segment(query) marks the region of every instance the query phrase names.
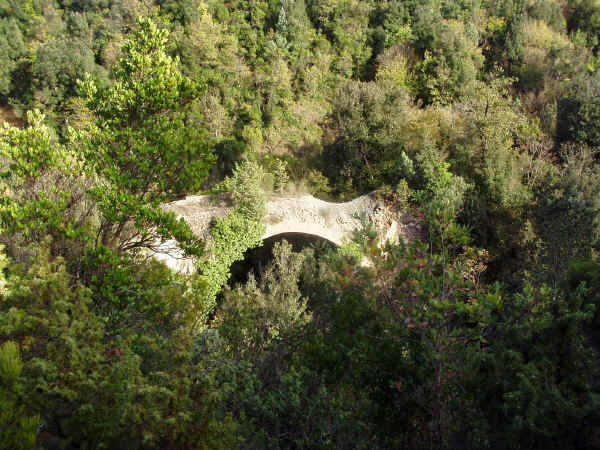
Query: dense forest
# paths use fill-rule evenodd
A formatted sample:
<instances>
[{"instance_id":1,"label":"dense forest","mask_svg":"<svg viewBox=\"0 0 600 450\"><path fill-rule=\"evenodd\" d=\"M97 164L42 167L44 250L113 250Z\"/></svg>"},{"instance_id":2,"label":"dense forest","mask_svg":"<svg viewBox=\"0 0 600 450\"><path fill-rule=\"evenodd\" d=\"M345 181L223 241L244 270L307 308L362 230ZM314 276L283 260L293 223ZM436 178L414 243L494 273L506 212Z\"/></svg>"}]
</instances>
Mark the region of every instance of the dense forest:
<instances>
[{"instance_id":1,"label":"dense forest","mask_svg":"<svg viewBox=\"0 0 600 450\"><path fill-rule=\"evenodd\" d=\"M599 449L600 437L600 0L0 0L0 449L51 449ZM261 243L267 201L271 196L308 194L331 201L343 201L374 191L414 216L423 227L422 240L381 243L368 223L340 248L316 243L297 251L284 240L274 245L271 258L239 283L230 282L231 265ZM230 199L231 213L214 221L209 236L200 237L162 205L198 192ZM172 243L196 264L193 273L176 273L150 255L163 244Z\"/></svg>"}]
</instances>

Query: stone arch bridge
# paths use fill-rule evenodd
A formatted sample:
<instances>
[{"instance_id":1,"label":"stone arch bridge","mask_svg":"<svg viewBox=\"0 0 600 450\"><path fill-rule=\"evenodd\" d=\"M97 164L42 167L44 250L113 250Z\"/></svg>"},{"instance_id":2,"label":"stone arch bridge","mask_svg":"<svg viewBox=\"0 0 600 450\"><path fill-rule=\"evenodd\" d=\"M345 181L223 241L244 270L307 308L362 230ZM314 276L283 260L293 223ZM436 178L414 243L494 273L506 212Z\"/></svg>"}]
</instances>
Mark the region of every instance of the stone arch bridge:
<instances>
[{"instance_id":1,"label":"stone arch bridge","mask_svg":"<svg viewBox=\"0 0 600 450\"><path fill-rule=\"evenodd\" d=\"M406 240L412 239L421 232L414 217L407 213L399 210L393 202L383 200L376 191L343 203L327 202L308 195L298 197L274 196L267 201L267 213L264 220L265 228L263 240L283 233L300 233L312 235L325 239L339 246L363 226L363 222L369 223L377 233L380 242L397 242L400 237ZM231 203L224 199L217 200L207 195L189 197L164 205L165 210L173 211L178 217L182 217L198 236L208 237L211 224L215 218L226 216L231 210ZM175 255L172 250L158 253L154 257L165 262L172 268L179 271L191 271L192 262Z\"/></svg>"}]
</instances>

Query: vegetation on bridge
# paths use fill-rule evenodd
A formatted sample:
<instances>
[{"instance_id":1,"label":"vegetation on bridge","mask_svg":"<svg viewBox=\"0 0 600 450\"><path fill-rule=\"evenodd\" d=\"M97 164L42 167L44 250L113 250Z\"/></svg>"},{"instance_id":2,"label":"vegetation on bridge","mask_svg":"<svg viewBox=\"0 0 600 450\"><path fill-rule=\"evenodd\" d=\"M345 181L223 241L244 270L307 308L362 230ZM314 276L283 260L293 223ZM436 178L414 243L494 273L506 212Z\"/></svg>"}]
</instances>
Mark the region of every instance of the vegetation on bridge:
<instances>
[{"instance_id":1,"label":"vegetation on bridge","mask_svg":"<svg viewBox=\"0 0 600 450\"><path fill-rule=\"evenodd\" d=\"M0 0L0 105L13 124L0 127L0 427L0 448L126 449L238 448L593 449L600 435L599 318L600 135L599 76L600 3L593 0ZM319 197L339 201L380 189L421 220L426 230L421 240L382 247L369 227L357 233L351 247L293 250L284 243L276 246L272 263L240 286L226 286L231 264L260 240L265 191L279 191L295 185ZM187 224L158 206L183 196L213 190L230 192L236 205L231 215L217 221L205 243ZM148 256L148 250L173 240L199 262L193 274L177 274Z\"/></svg>"}]
</instances>

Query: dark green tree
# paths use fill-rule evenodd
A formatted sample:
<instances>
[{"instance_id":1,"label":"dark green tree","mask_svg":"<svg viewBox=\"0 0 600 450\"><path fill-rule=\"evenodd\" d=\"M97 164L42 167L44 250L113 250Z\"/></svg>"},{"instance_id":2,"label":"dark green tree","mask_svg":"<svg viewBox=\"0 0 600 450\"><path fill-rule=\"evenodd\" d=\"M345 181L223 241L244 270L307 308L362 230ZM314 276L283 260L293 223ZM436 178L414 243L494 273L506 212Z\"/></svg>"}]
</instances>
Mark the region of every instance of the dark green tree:
<instances>
[{"instance_id":1,"label":"dark green tree","mask_svg":"<svg viewBox=\"0 0 600 450\"><path fill-rule=\"evenodd\" d=\"M112 326L110 284L115 285L119 275L113 273L111 280L104 280L104 291L93 285L93 291L78 283L67 271L63 258L51 258L46 248L31 248L32 258L25 264L9 265L0 303L0 340L13 340L21 348L22 370L18 383L18 400L28 415L39 414L45 433L38 438L42 447L54 445L67 449L86 448L176 449L181 448L232 448L234 441L232 422L223 409L220 393L202 367L192 360L193 343L188 312L193 304L183 294L183 285L168 280L172 273L159 263L143 268L130 278L128 288L137 291L141 305L135 308L130 304L127 317L116 330ZM99 294L105 296L102 307L95 306L94 297ZM118 311L119 305L113 304L113 310Z\"/></svg>"},{"instance_id":2,"label":"dark green tree","mask_svg":"<svg viewBox=\"0 0 600 450\"><path fill-rule=\"evenodd\" d=\"M0 51L0 95L5 96L11 92L13 81L12 77L19 61L26 55L26 48L21 29L18 26L17 21L13 19L0 19Z\"/></svg>"},{"instance_id":3,"label":"dark green tree","mask_svg":"<svg viewBox=\"0 0 600 450\"><path fill-rule=\"evenodd\" d=\"M5 341L0 348L0 445L4 448L10 448L16 450L32 450L36 448L35 443L39 422L39 417L29 417L24 413L22 404L17 401L16 387L23 369L23 364L18 345L11 341Z\"/></svg>"},{"instance_id":4,"label":"dark green tree","mask_svg":"<svg viewBox=\"0 0 600 450\"><path fill-rule=\"evenodd\" d=\"M323 155L325 166L333 168L328 172L333 181L338 184L338 188L361 193L375 188L384 183L393 184L399 180L395 170L396 160L400 155L402 140L398 124L405 119L405 112L409 104L407 92L397 88L388 88L375 83L349 82L337 89L333 110L330 115L330 123L337 132L337 140L326 147Z\"/></svg>"},{"instance_id":5,"label":"dark green tree","mask_svg":"<svg viewBox=\"0 0 600 450\"><path fill-rule=\"evenodd\" d=\"M586 33L591 44L597 49L598 47L600 36L600 6L597 1L591 0L571 0L567 1L568 9L567 23L569 31L573 31L580 30Z\"/></svg>"},{"instance_id":6,"label":"dark green tree","mask_svg":"<svg viewBox=\"0 0 600 450\"><path fill-rule=\"evenodd\" d=\"M97 73L98 66L96 66L92 50L80 39L59 38L48 42L38 48L33 67L33 76L35 81L36 99L47 107L53 107L76 94L77 80L84 77L86 73Z\"/></svg>"},{"instance_id":7,"label":"dark green tree","mask_svg":"<svg viewBox=\"0 0 600 450\"><path fill-rule=\"evenodd\" d=\"M558 110L556 138L559 144L569 141L579 142L591 146L600 146L600 72L590 75L580 75L568 86L565 93L558 103Z\"/></svg>"}]
</instances>

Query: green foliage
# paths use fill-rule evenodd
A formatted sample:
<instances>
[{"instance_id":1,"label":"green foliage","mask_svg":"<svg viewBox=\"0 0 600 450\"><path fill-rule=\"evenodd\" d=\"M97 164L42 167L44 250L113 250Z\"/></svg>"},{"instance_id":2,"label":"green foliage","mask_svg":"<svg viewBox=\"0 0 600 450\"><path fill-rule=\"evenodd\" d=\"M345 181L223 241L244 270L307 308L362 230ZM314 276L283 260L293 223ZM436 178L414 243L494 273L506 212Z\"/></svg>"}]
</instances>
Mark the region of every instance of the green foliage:
<instances>
[{"instance_id":1,"label":"green foliage","mask_svg":"<svg viewBox=\"0 0 600 450\"><path fill-rule=\"evenodd\" d=\"M103 245L122 251L147 246L174 237L185 251L191 254L199 254L201 246L185 224L159 208L160 203L172 200L185 193L199 189L212 160L212 145L203 130L186 124L183 107L199 93L200 86L181 74L178 68L178 61L167 54L167 33L149 20L140 20L134 36L123 47L123 55L115 72L115 83L107 89L99 88L89 76L80 86L89 107L95 116L95 122L76 135L74 139L89 168L102 182L90 191L104 217L100 232ZM126 234L126 225L134 224L134 232Z\"/></svg>"},{"instance_id":2,"label":"green foliage","mask_svg":"<svg viewBox=\"0 0 600 450\"><path fill-rule=\"evenodd\" d=\"M155 350L162 345L181 327L191 326L203 310L203 303L199 294L189 289L189 284L194 280L188 280L173 273L165 266L155 261L147 261L133 257L129 254L117 254L104 247L89 250L84 254L77 268L81 277L90 289L95 309L104 320L106 333L113 335L121 333L125 329L143 339L157 338L164 343L155 344Z\"/></svg>"},{"instance_id":3,"label":"green foliage","mask_svg":"<svg viewBox=\"0 0 600 450\"><path fill-rule=\"evenodd\" d=\"M33 184L34 180L41 177L42 171L55 168L64 169L66 156L62 148L55 150L54 146L59 143L53 141L52 130L43 124L44 116L38 111L33 111L28 114L28 126L24 131L4 123L2 131L3 143L3 155L9 162L3 174L3 178L14 177L25 183Z\"/></svg>"},{"instance_id":4,"label":"green foliage","mask_svg":"<svg viewBox=\"0 0 600 450\"><path fill-rule=\"evenodd\" d=\"M291 245L284 240L281 244L277 243L273 250L273 260L263 273L259 274L259 282L252 273L249 280L245 285L225 290L223 303L219 311L219 331L228 344L228 349L236 359L243 359L255 361L265 357L268 349L274 346L276 341L283 341L292 333L310 321L311 315L307 310L306 299L303 299L298 285L299 277L305 257L302 253L293 253Z\"/></svg>"},{"instance_id":5,"label":"green foliage","mask_svg":"<svg viewBox=\"0 0 600 450\"><path fill-rule=\"evenodd\" d=\"M13 90L13 73L17 67L18 63L26 56L26 50L22 32L17 23L14 19L2 19L0 23L1 36L0 41L0 95L6 96Z\"/></svg>"},{"instance_id":6,"label":"green foliage","mask_svg":"<svg viewBox=\"0 0 600 450\"><path fill-rule=\"evenodd\" d=\"M217 315L218 334L223 350L234 360L218 371L237 387L230 394L232 409L240 419L240 432L250 447L277 448L293 446L309 447L332 446L343 448L360 446L368 432L361 424L347 419L353 416L352 407L339 392L339 387L328 387L321 376L305 364L306 356L299 352L308 337L304 329L312 322L305 298L301 295L302 273L312 268L315 263L311 252L293 253L290 245L284 242L274 248L274 259L256 281L253 275L245 285L225 291L223 304Z\"/></svg>"},{"instance_id":7,"label":"green foliage","mask_svg":"<svg viewBox=\"0 0 600 450\"><path fill-rule=\"evenodd\" d=\"M289 181L289 176L287 168L287 162L282 160L278 160L275 167L274 174L274 188L281 194L285 189Z\"/></svg>"},{"instance_id":8,"label":"green foliage","mask_svg":"<svg viewBox=\"0 0 600 450\"><path fill-rule=\"evenodd\" d=\"M467 192L462 219L472 230L478 244L490 250L493 255L503 260L500 270L505 271L511 258L510 254L520 254L519 259L528 251L527 221L527 211L533 201L533 183L528 181L527 175L531 174L531 180L540 175L534 172L545 169L535 159L546 155L535 156L524 150L530 145L532 149L539 138L539 129L520 110L518 102L509 93L510 79L497 77L490 79L487 83L477 82L475 91L464 99L457 108L464 123L464 134L456 139L449 152L450 166L474 188Z\"/></svg>"},{"instance_id":9,"label":"green foliage","mask_svg":"<svg viewBox=\"0 0 600 450\"><path fill-rule=\"evenodd\" d=\"M522 182L522 158L514 149L527 138L534 138L536 130L518 110L518 106L508 93L508 88L513 80L497 77L486 84L478 83L477 88L471 96L467 97L461 106L471 142L457 148L458 166L462 164L468 156L473 160L467 165L463 165L473 171L471 177L479 179L478 186L482 188L502 206L517 208L526 202L531 194Z\"/></svg>"},{"instance_id":10,"label":"green foliage","mask_svg":"<svg viewBox=\"0 0 600 450\"><path fill-rule=\"evenodd\" d=\"M549 192L540 193L540 203L535 224L538 228L538 235L544 240L541 261L544 265L544 276L554 284L564 279L568 265L573 260L582 260L591 258L593 249L599 241L600 233L598 228L600 208L598 186L600 173L594 162L597 152L586 146L568 145L562 147L563 169L559 178L549 186Z\"/></svg>"},{"instance_id":11,"label":"green foliage","mask_svg":"<svg viewBox=\"0 0 600 450\"><path fill-rule=\"evenodd\" d=\"M53 244L57 252L68 240L83 239L90 234L84 226L90 213L90 206L84 203L84 188L75 184L76 180L82 181L76 174L81 165L73 153L58 142L52 130L43 123L44 117L39 111L28 112L28 127L21 129L4 124L0 131L0 153L3 159L1 167L2 173L0 204L0 221L5 238L10 235L11 239L5 239L13 255L20 253L18 247L33 242L39 242L49 235L54 239Z\"/></svg>"},{"instance_id":12,"label":"green foliage","mask_svg":"<svg viewBox=\"0 0 600 450\"><path fill-rule=\"evenodd\" d=\"M83 78L86 74L97 73L94 59L94 55L90 48L81 40L63 38L50 41L37 49L33 71L33 76L36 81L37 101L47 105L54 106L63 99L76 94L77 80Z\"/></svg>"},{"instance_id":13,"label":"green foliage","mask_svg":"<svg viewBox=\"0 0 600 450\"><path fill-rule=\"evenodd\" d=\"M242 259L246 251L257 246L261 243L265 228L263 222L266 211L266 198L265 185L269 174L265 170L258 162L245 160L234 167L233 174L216 187L215 192L227 192L231 194L234 206L233 211L226 217L217 219L210 231L210 238L207 243L206 255L199 263L198 270L200 275L200 279L204 284L205 303L206 308L201 321L205 325L215 309L217 295L230 277L230 267L234 262Z\"/></svg>"},{"instance_id":14,"label":"green foliage","mask_svg":"<svg viewBox=\"0 0 600 450\"><path fill-rule=\"evenodd\" d=\"M431 236L436 241L440 239L439 244L444 245L444 240L451 240L458 244L466 244L468 239L466 231L455 224L455 220L463 205L465 193L469 187L463 178L452 174L449 170L450 164L440 159L440 155L429 146L420 155L420 167L424 183L424 189L415 193L415 198L422 206Z\"/></svg>"},{"instance_id":15,"label":"green foliage","mask_svg":"<svg viewBox=\"0 0 600 450\"><path fill-rule=\"evenodd\" d=\"M600 334L598 331L598 325L600 321L600 314L598 314L600 303L600 265L598 261L594 259L581 260L572 260L568 267L566 278L569 292L577 296L579 301L586 307L594 310L594 318L589 325L588 330L596 347L600 341Z\"/></svg>"},{"instance_id":16,"label":"green foliage","mask_svg":"<svg viewBox=\"0 0 600 450\"><path fill-rule=\"evenodd\" d=\"M419 44L425 46L423 60L416 68L418 74L415 84L415 89L419 97L428 102L447 104L460 97L471 90L476 79L483 62L483 57L480 50L477 46L477 36L469 36L466 31L465 24L459 21L447 20L442 21L439 17L432 17L427 9L423 9L418 16L417 22L413 29Z\"/></svg>"},{"instance_id":17,"label":"green foliage","mask_svg":"<svg viewBox=\"0 0 600 450\"><path fill-rule=\"evenodd\" d=\"M560 100L558 107L557 130L557 141L560 143L571 141L586 144L592 146L600 146L600 130L598 127L600 116L600 106L597 101L599 93L598 88L599 75L595 75L578 77Z\"/></svg>"},{"instance_id":18,"label":"green foliage","mask_svg":"<svg viewBox=\"0 0 600 450\"><path fill-rule=\"evenodd\" d=\"M575 446L583 429L580 424L593 418L595 405L591 375L594 353L585 343L583 332L591 317L591 310L583 305L578 298L562 298L547 288L536 291L528 290L513 300L512 304L501 309L498 321L506 325L494 333L489 334L489 350L485 356L472 360L481 369L486 366L485 373L494 373L494 379L478 385L481 391L476 394L482 403L488 401L489 426L496 426L494 422L502 424L495 439L502 446L516 448L525 445L532 447L562 448ZM581 375L575 379L571 377L574 372ZM544 379L545 383L536 383L537 379ZM502 409L496 400L502 399ZM549 412L556 411L556 415Z\"/></svg>"},{"instance_id":19,"label":"green foliage","mask_svg":"<svg viewBox=\"0 0 600 450\"><path fill-rule=\"evenodd\" d=\"M401 130L396 124L404 119L404 113L407 107L407 98L404 90L387 90L373 83L357 83L346 84L337 91L336 100L331 116L332 125L340 132L334 143L325 149L324 159L327 166L334 168L331 178L338 183L346 183L359 192L374 188L384 182L394 182L395 174L392 170L395 164L396 153L401 141L398 135Z\"/></svg>"},{"instance_id":20,"label":"green foliage","mask_svg":"<svg viewBox=\"0 0 600 450\"><path fill-rule=\"evenodd\" d=\"M68 449L82 444L90 448L116 447L143 448L173 448L194 446L231 447L231 421L218 413L219 396L211 386L211 379L197 375L202 371L191 360L191 345L189 330L180 328L172 333L168 345L161 344L161 339L138 327L120 329L118 335L106 335L103 317L93 310L90 290L80 285L74 285L60 258L51 262L47 251L40 250L28 268L10 267L7 290L1 301L0 336L19 343L24 359L19 392L32 392L21 399L27 411L39 414L46 431L46 439L52 439ZM143 308L152 310L170 295L157 295L148 289ZM149 321L156 326L165 323L159 314Z\"/></svg>"},{"instance_id":21,"label":"green foliage","mask_svg":"<svg viewBox=\"0 0 600 450\"><path fill-rule=\"evenodd\" d=\"M326 35L336 48L339 55L334 63L335 70L342 75L359 75L363 69L363 66L371 56L372 49L366 44L368 37L368 17L374 6L368 2L361 2L356 0L328 1L307 1L307 7L308 15L315 26Z\"/></svg>"},{"instance_id":22,"label":"green foliage","mask_svg":"<svg viewBox=\"0 0 600 450\"><path fill-rule=\"evenodd\" d=\"M598 293L599 207L598 132L599 6L596 0L405 1L345 0L183 0L0 0L0 118L14 124L0 127L0 239L13 263L0 255L0 444L8 448L399 448L592 448L600 430L598 368ZM378 247L373 230L358 232L354 241L318 257L278 245L274 263L242 286L226 288L231 264L261 240L267 195L303 183L312 194L337 201L378 189L394 201L406 235L425 242ZM225 193L234 201L231 215L216 220L205 243L162 205L199 190ZM148 251L168 242L197 257L197 274L179 275L148 257Z\"/></svg>"},{"instance_id":23,"label":"green foliage","mask_svg":"<svg viewBox=\"0 0 600 450\"><path fill-rule=\"evenodd\" d=\"M231 176L226 178L218 188L218 190L230 193L235 206L239 213L250 220L259 221L263 218L266 213L266 202L265 185L267 177L267 173L260 163L254 161L244 161L236 165Z\"/></svg>"},{"instance_id":24,"label":"green foliage","mask_svg":"<svg viewBox=\"0 0 600 450\"><path fill-rule=\"evenodd\" d=\"M253 218L247 216L236 210L224 218L218 219L210 231L211 238L207 244L206 255L199 263L199 270L200 278L205 284L204 295L206 299L206 309L202 318L202 323L206 323L215 308L217 295L229 278L231 265L236 261L242 259L246 250L257 246L261 243L264 232L264 225Z\"/></svg>"},{"instance_id":25,"label":"green foliage","mask_svg":"<svg viewBox=\"0 0 600 450\"><path fill-rule=\"evenodd\" d=\"M23 367L18 345L11 341L5 341L0 348L0 444L5 448L9 448L17 450L26 450L36 448L35 444L37 431L39 424L39 417L28 417L24 414L23 407L18 404L15 400L16 396L15 385L21 374Z\"/></svg>"},{"instance_id":26,"label":"green foliage","mask_svg":"<svg viewBox=\"0 0 600 450\"><path fill-rule=\"evenodd\" d=\"M328 302L319 304L317 323L326 323L310 334L302 360L329 385L347 392L349 398L362 393L368 398L355 397L357 409L350 419L360 425L365 420L373 434L369 448L439 448L460 446L464 448L521 448L524 442L530 447L574 448L584 420L594 418L592 377L594 372L593 354L582 333L591 318L590 309L576 297L567 299L546 288L526 290L515 296L504 294L499 286L480 288L476 285L480 254L470 251L457 256L449 266L442 255L432 253L419 246L387 247L387 257L375 260L372 273L348 265L330 272L322 269L310 285L310 298L326 297ZM581 375L576 379L568 375L575 372Z\"/></svg>"},{"instance_id":27,"label":"green foliage","mask_svg":"<svg viewBox=\"0 0 600 450\"><path fill-rule=\"evenodd\" d=\"M567 22L569 31L580 30L588 34L588 38L591 44L597 48L600 31L600 6L596 0L568 0L568 11Z\"/></svg>"}]
</instances>

